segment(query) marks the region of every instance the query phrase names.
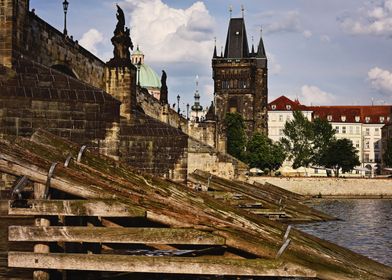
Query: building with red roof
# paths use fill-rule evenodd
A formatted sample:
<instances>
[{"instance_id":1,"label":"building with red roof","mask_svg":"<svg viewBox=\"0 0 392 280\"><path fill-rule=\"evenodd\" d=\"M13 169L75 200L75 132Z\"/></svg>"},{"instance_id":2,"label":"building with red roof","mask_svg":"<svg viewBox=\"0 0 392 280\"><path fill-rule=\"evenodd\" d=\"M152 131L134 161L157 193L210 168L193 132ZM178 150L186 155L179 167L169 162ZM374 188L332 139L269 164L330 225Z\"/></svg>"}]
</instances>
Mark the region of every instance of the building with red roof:
<instances>
[{"instance_id":1,"label":"building with red roof","mask_svg":"<svg viewBox=\"0 0 392 280\"><path fill-rule=\"evenodd\" d=\"M362 105L354 106L307 106L300 103L299 100L292 100L282 95L268 104L268 124L269 130L268 134L271 139L276 141L283 137L283 131L285 123L293 118L293 111L301 111L310 121L319 118L327 120L335 129L337 138L346 138L351 140L358 151L358 154L363 167L380 171L381 167L380 165L382 158L382 135L381 131L384 126L391 124L392 105L372 105L366 106Z\"/></svg>"}]
</instances>

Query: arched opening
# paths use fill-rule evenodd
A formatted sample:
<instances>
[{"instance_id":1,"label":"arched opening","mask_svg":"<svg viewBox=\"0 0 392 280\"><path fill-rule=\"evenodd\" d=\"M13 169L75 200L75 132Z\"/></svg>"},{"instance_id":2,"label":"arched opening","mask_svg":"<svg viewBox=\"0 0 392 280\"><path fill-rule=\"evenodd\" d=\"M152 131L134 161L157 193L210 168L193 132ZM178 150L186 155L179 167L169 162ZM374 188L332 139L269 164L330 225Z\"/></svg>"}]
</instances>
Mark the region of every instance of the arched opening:
<instances>
[{"instance_id":1,"label":"arched opening","mask_svg":"<svg viewBox=\"0 0 392 280\"><path fill-rule=\"evenodd\" d=\"M56 70L67 75L72 77L78 79L78 78L75 72L69 67L65 65L61 64L54 64L56 65L52 65L51 68Z\"/></svg>"}]
</instances>

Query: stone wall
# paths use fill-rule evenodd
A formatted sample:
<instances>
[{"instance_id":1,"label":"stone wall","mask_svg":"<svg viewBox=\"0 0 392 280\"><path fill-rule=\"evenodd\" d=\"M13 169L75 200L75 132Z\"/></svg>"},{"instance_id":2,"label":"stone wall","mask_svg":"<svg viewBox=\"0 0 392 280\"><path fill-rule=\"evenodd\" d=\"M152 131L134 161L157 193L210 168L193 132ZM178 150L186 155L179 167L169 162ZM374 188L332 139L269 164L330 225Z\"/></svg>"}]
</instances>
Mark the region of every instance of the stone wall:
<instances>
[{"instance_id":1,"label":"stone wall","mask_svg":"<svg viewBox=\"0 0 392 280\"><path fill-rule=\"evenodd\" d=\"M149 116L153 117L155 119L165 123L171 126L176 128L180 128L183 132L187 133L188 125L187 119L180 115L176 111L171 108L169 104L162 105L159 101L150 94L148 92L146 89L142 89L138 88L136 96L137 104L142 111Z\"/></svg>"},{"instance_id":2,"label":"stone wall","mask_svg":"<svg viewBox=\"0 0 392 280\"><path fill-rule=\"evenodd\" d=\"M250 177L249 181L255 181L261 183L269 183L293 192L304 195L315 196L324 196L343 197L392 197L392 179L373 179L341 178L320 178L298 177L294 178L282 177Z\"/></svg>"},{"instance_id":3,"label":"stone wall","mask_svg":"<svg viewBox=\"0 0 392 280\"><path fill-rule=\"evenodd\" d=\"M107 128L111 127L114 122L119 122L119 102L103 91L90 86L57 71L24 59L14 60L14 69L10 70L0 65L0 135L30 136L36 129L43 128L55 134L81 144L105 138ZM7 73L7 71L12 73L1 75L1 72Z\"/></svg>"},{"instance_id":4,"label":"stone wall","mask_svg":"<svg viewBox=\"0 0 392 280\"><path fill-rule=\"evenodd\" d=\"M11 66L11 53L14 58L18 58L22 55L32 60L40 63L49 67L56 67L65 71L70 71L75 77L96 87L104 89L105 83L104 77L105 73L105 63L78 44L78 42L66 36L33 13L29 11L29 0L0 0L0 63L7 66Z\"/></svg>"},{"instance_id":5,"label":"stone wall","mask_svg":"<svg viewBox=\"0 0 392 280\"><path fill-rule=\"evenodd\" d=\"M189 138L188 145L188 175L198 169L204 171L209 172L218 176L229 179L238 178L244 176L248 168L246 164L227 154L220 153L214 148L204 144L196 139Z\"/></svg>"},{"instance_id":6,"label":"stone wall","mask_svg":"<svg viewBox=\"0 0 392 280\"><path fill-rule=\"evenodd\" d=\"M188 135L193 138L196 139L201 142L212 147L216 147L216 122L212 121L199 122L195 122L191 121L188 125Z\"/></svg>"},{"instance_id":7,"label":"stone wall","mask_svg":"<svg viewBox=\"0 0 392 280\"><path fill-rule=\"evenodd\" d=\"M177 181L186 181L187 176L188 150L188 136L177 129L156 120L140 112L135 111L129 120L122 120L120 131L119 154L121 160L134 167L138 170Z\"/></svg>"}]
</instances>

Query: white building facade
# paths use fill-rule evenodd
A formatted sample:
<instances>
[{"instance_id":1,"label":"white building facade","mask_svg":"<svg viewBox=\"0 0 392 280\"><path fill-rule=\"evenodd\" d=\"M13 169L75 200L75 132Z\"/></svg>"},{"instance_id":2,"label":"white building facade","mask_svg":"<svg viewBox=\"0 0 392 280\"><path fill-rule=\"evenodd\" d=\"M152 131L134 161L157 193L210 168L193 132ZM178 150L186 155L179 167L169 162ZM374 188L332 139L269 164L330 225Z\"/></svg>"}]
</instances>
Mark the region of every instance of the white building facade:
<instances>
[{"instance_id":1,"label":"white building facade","mask_svg":"<svg viewBox=\"0 0 392 280\"><path fill-rule=\"evenodd\" d=\"M336 138L341 139L346 138L352 141L355 148L357 149L359 158L362 166L377 173L381 171L382 149L382 135L381 130L383 126L390 123L390 116L392 112L392 106L307 106L300 104L298 100L293 101L284 96L282 96L269 103L268 110L268 120L269 130L268 135L273 141L277 141L283 137L283 131L285 123L293 118L293 111L300 111L311 121L317 118L321 118L327 120L336 131ZM318 170L308 172L315 174L326 173ZM360 174L360 171L353 171L354 174Z\"/></svg>"}]
</instances>

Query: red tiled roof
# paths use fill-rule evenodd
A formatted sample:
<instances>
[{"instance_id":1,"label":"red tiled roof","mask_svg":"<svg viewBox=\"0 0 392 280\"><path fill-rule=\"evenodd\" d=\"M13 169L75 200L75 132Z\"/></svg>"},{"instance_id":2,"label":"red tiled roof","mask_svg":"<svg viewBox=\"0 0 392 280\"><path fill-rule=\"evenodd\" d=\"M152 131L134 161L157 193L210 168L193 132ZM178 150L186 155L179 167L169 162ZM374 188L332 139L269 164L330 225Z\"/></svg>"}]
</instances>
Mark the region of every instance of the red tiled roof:
<instances>
[{"instance_id":1,"label":"red tiled roof","mask_svg":"<svg viewBox=\"0 0 392 280\"><path fill-rule=\"evenodd\" d=\"M382 106L378 105L366 106L362 105L356 106L309 106L303 105L297 100L293 101L284 96L281 96L268 104L268 110L273 111L293 111L297 110L304 111L313 111L313 117L316 118L326 119L332 122L361 123L367 123L371 124L382 123L387 124L391 122L390 118L392 114L392 105L384 105Z\"/></svg>"},{"instance_id":2,"label":"red tiled roof","mask_svg":"<svg viewBox=\"0 0 392 280\"><path fill-rule=\"evenodd\" d=\"M298 110L305 111L307 110L307 106L303 105L297 100L293 101L285 96L281 96L276 99L268 104L268 110L277 111L296 111Z\"/></svg>"}]
</instances>

